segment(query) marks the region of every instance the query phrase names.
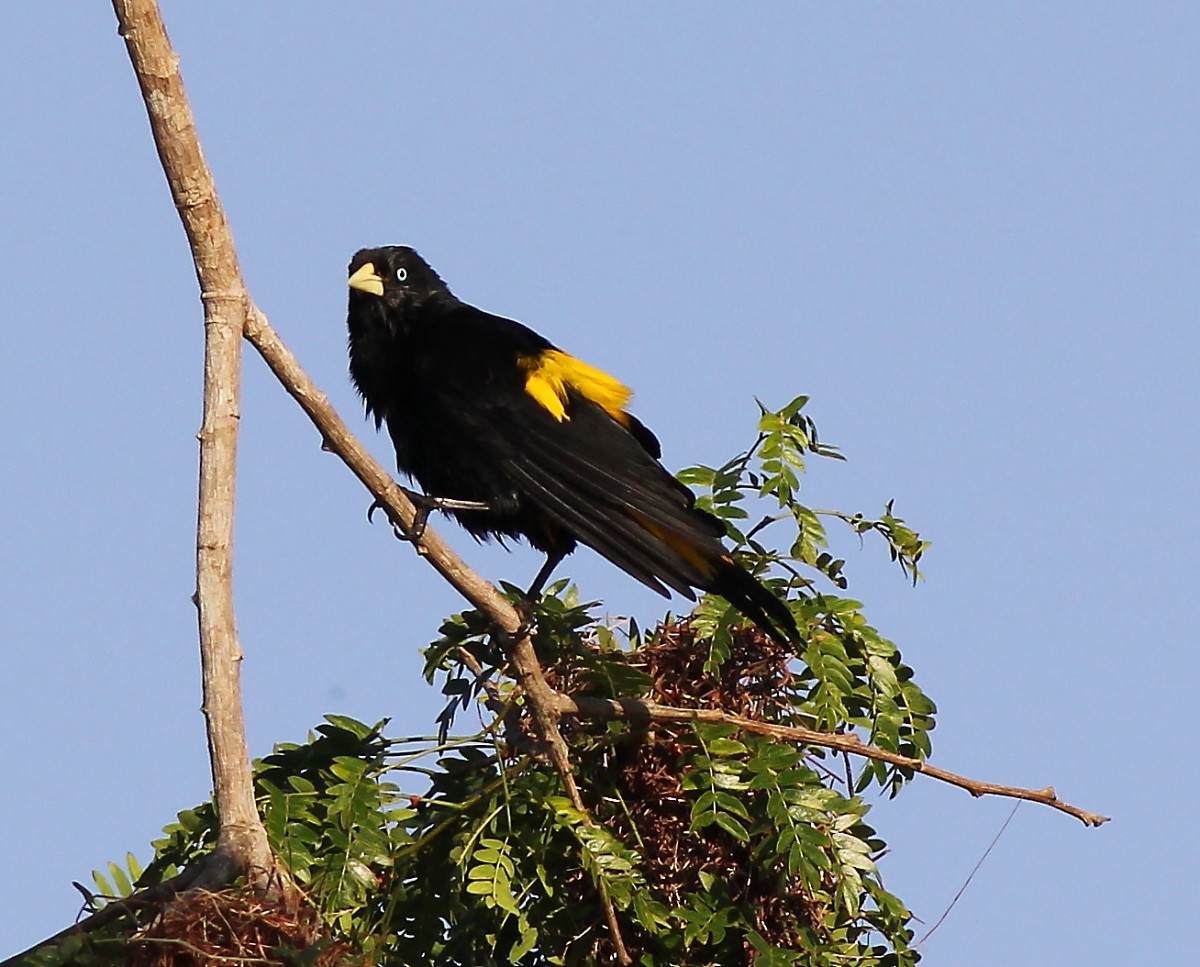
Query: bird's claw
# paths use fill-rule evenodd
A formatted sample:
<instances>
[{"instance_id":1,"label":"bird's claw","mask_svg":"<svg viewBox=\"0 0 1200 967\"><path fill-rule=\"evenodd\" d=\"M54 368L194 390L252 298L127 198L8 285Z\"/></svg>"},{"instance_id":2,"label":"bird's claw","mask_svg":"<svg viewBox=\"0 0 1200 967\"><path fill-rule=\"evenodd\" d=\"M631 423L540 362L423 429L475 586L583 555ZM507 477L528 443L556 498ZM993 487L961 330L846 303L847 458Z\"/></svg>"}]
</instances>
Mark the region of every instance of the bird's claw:
<instances>
[{"instance_id":1,"label":"bird's claw","mask_svg":"<svg viewBox=\"0 0 1200 967\"><path fill-rule=\"evenodd\" d=\"M464 500L428 495L402 488L400 488L413 505L415 509L413 520L407 527L389 518L395 535L398 539L417 544L424 535L429 517L433 510L445 511L449 510L486 511L492 509L487 502ZM370 523L376 510L385 509L382 501L376 498L367 509L367 518Z\"/></svg>"}]
</instances>

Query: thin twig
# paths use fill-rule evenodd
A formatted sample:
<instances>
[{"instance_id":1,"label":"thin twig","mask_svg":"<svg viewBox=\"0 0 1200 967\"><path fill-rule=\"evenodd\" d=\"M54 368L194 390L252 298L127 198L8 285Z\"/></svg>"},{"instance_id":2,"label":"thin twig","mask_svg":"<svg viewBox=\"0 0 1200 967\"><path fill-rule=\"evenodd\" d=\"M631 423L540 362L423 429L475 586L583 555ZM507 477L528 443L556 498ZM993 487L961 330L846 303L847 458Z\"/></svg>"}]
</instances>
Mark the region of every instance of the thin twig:
<instances>
[{"instance_id":1,"label":"thin twig","mask_svg":"<svg viewBox=\"0 0 1200 967\"><path fill-rule=\"evenodd\" d=\"M521 710L518 703L510 699L506 701L496 681L485 675L485 670L480 662L468 649L460 646L457 651L460 662L475 675L477 681L481 682L488 697L485 703L487 708L502 722L504 730L504 739L515 754L526 755L534 752L532 739L521 729Z\"/></svg>"},{"instance_id":2,"label":"thin twig","mask_svg":"<svg viewBox=\"0 0 1200 967\"><path fill-rule=\"evenodd\" d=\"M963 895L977 873L1010 824L1022 802L1017 801L1006 819L942 914L919 941L914 945L914 949L920 949L930 938L946 919Z\"/></svg>"},{"instance_id":3,"label":"thin twig","mask_svg":"<svg viewBox=\"0 0 1200 967\"><path fill-rule=\"evenodd\" d=\"M747 731L798 744L823 747L853 755L885 762L923 774L963 789L976 797L988 795L1037 802L1075 817L1086 825L1095 827L1109 821L1109 817L1087 811L1059 800L1053 788L1033 789L1001 785L972 779L934 766L923 760L906 756L865 743L852 733L826 733L806 728L765 722L716 709L692 709L660 705L653 702L558 695L559 714L603 721L620 718L658 722L704 722L730 724Z\"/></svg>"}]
</instances>

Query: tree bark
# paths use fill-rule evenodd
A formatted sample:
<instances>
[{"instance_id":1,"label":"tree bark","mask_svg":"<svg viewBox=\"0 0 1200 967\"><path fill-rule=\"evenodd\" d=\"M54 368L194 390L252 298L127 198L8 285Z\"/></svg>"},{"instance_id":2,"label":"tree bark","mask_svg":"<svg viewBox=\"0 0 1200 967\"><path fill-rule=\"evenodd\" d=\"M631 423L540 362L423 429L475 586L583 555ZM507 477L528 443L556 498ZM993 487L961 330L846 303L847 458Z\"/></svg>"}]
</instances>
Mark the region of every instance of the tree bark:
<instances>
[{"instance_id":1,"label":"tree bark","mask_svg":"<svg viewBox=\"0 0 1200 967\"><path fill-rule=\"evenodd\" d=\"M242 339L250 304L229 227L201 148L175 55L155 0L114 0L113 5L141 91L157 151L192 252L204 314L205 336L203 415L201 431L196 555L197 577L196 591L203 684L203 703L219 827L217 848L195 885L211 887L223 885L242 872L265 891L282 885L256 805L244 724L240 679L241 650L238 640L233 602L232 559Z\"/></svg>"}]
</instances>

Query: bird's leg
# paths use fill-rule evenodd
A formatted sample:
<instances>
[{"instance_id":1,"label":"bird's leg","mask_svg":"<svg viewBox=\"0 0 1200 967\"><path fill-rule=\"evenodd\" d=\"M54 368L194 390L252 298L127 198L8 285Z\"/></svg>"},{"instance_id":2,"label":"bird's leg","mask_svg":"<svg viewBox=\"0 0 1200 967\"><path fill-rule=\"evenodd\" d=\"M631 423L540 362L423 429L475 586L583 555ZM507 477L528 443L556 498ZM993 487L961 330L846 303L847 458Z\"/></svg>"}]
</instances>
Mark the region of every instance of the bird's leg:
<instances>
[{"instance_id":1,"label":"bird's leg","mask_svg":"<svg viewBox=\"0 0 1200 967\"><path fill-rule=\"evenodd\" d=\"M525 601L532 606L540 596L545 585L553 572L565 557L565 552L548 552L546 560L536 575L531 585L525 593Z\"/></svg>"},{"instance_id":2,"label":"bird's leg","mask_svg":"<svg viewBox=\"0 0 1200 967\"><path fill-rule=\"evenodd\" d=\"M415 506L415 514L412 524L405 528L393 522L393 528L396 538L414 543L418 542L424 533L430 513L434 510L485 511L492 509L488 503L480 501L461 500L452 498L428 495L400 487L405 495ZM372 502L367 512L368 521L372 520L374 512L382 507L381 502L377 499Z\"/></svg>"},{"instance_id":3,"label":"bird's leg","mask_svg":"<svg viewBox=\"0 0 1200 967\"><path fill-rule=\"evenodd\" d=\"M508 639L517 642L531 631L535 622L536 606L545 585L552 573L565 557L566 552L547 552L547 558L537 573L532 583L524 593L523 598L516 606L522 617L521 623Z\"/></svg>"}]
</instances>

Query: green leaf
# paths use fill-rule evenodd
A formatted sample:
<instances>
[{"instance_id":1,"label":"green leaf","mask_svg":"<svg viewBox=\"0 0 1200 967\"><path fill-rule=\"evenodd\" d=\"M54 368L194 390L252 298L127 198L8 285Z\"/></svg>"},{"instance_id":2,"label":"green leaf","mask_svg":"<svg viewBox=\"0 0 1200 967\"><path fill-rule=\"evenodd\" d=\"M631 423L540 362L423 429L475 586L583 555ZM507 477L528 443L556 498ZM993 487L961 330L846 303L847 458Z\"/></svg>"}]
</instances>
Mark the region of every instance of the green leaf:
<instances>
[{"instance_id":1,"label":"green leaf","mask_svg":"<svg viewBox=\"0 0 1200 967\"><path fill-rule=\"evenodd\" d=\"M132 884L125 871L120 866L112 862L108 862L108 869L118 892L121 897L126 897L133 893L133 889Z\"/></svg>"},{"instance_id":2,"label":"green leaf","mask_svg":"<svg viewBox=\"0 0 1200 967\"><path fill-rule=\"evenodd\" d=\"M745 842L750 839L749 833L745 826L737 819L728 813L720 812L714 814L714 820L715 824L740 841Z\"/></svg>"},{"instance_id":3,"label":"green leaf","mask_svg":"<svg viewBox=\"0 0 1200 967\"><path fill-rule=\"evenodd\" d=\"M517 964L536 946L539 936L539 932L522 917L520 923L518 940L510 949L508 956L509 963Z\"/></svg>"},{"instance_id":4,"label":"green leaf","mask_svg":"<svg viewBox=\"0 0 1200 967\"><path fill-rule=\"evenodd\" d=\"M746 807L740 800L729 794L724 792L715 792L714 797L715 807L738 816L746 820L750 820L750 815Z\"/></svg>"},{"instance_id":5,"label":"green leaf","mask_svg":"<svg viewBox=\"0 0 1200 967\"><path fill-rule=\"evenodd\" d=\"M707 749L711 754L719 756L732 756L745 754L748 750L745 744L737 740L725 738L716 738L707 743Z\"/></svg>"},{"instance_id":6,"label":"green leaf","mask_svg":"<svg viewBox=\"0 0 1200 967\"><path fill-rule=\"evenodd\" d=\"M130 873L135 884L140 880L143 874L143 869L135 855L131 852L127 852L126 857L126 865Z\"/></svg>"},{"instance_id":7,"label":"green leaf","mask_svg":"<svg viewBox=\"0 0 1200 967\"><path fill-rule=\"evenodd\" d=\"M120 896L118 891L100 871L93 870L91 875L97 889L97 894L101 897L108 899Z\"/></svg>"},{"instance_id":8,"label":"green leaf","mask_svg":"<svg viewBox=\"0 0 1200 967\"><path fill-rule=\"evenodd\" d=\"M682 470L675 474L676 478L682 483L688 486L711 487L717 474L714 469L702 466L694 466Z\"/></svg>"}]
</instances>

